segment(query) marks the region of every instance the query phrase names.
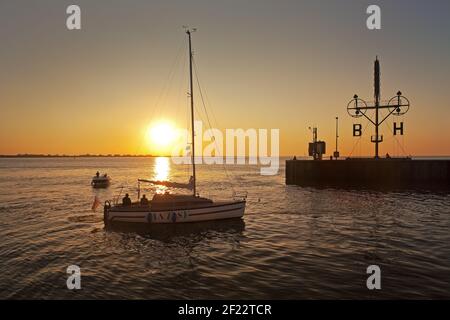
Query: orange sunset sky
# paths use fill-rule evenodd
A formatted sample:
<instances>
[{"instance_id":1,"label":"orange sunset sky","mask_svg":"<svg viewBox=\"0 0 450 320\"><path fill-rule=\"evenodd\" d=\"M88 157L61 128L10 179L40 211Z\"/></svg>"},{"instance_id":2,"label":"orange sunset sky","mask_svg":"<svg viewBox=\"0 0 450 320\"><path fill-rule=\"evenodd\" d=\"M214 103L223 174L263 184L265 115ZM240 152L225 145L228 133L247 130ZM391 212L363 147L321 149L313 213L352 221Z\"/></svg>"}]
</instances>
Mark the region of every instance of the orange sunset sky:
<instances>
[{"instance_id":1,"label":"orange sunset sky","mask_svg":"<svg viewBox=\"0 0 450 320\"><path fill-rule=\"evenodd\" d=\"M374 128L368 126L359 145L355 147L356 138L352 138L352 123L356 122L346 113L346 105L355 93L368 101L373 100L373 61L378 54L381 64L381 93L383 99L389 99L400 89L411 102L411 108L404 118L405 136L397 138L408 155L450 155L450 41L450 3L446 1L373 1L197 1L75 1L82 9L82 29L69 31L66 27L66 7L74 1L0 1L0 65L0 154L34 153L69 154L128 154L157 153L148 137L149 126L164 120L181 129L187 125L187 40L182 28L185 24L199 28L193 37L196 64L202 87L205 91L218 128L280 128L280 155L305 155L311 136L308 126L318 126L320 139L327 141L328 154L334 150L335 116L340 118L340 151L342 155L373 155L373 146L369 140ZM366 28L366 9L369 4L379 4L382 10L382 30L371 31ZM381 126L385 141L381 146L380 154L404 155L402 149L394 142L389 127ZM204 119L200 97L197 93L198 120ZM365 126L366 120L357 121ZM392 127L392 118L387 123Z\"/></svg>"}]
</instances>

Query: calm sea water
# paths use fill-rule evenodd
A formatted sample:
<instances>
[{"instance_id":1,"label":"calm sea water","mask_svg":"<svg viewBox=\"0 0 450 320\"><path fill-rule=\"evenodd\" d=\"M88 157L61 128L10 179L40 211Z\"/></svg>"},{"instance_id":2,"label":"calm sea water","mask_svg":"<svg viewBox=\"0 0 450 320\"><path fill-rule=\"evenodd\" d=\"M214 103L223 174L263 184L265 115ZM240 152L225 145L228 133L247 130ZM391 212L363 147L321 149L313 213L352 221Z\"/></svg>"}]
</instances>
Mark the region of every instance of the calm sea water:
<instances>
[{"instance_id":1,"label":"calm sea water","mask_svg":"<svg viewBox=\"0 0 450 320\"><path fill-rule=\"evenodd\" d=\"M278 176L262 177L257 166L227 166L228 175L235 189L248 191L248 206L243 220L159 229L128 228L104 230L102 209L92 212L91 207L95 194L102 200L111 199L121 191L136 196L136 178L150 178L186 181L188 176L187 168L172 165L168 158L65 158L61 159L0 159L0 298L131 298L136 299L177 298L280 298L284 299L315 298L450 298L450 198L448 193L363 191L304 188L284 185L284 163ZM222 166L199 166L200 190L204 196L221 197L231 195L231 189ZM369 291L366 287L366 268L373 264L379 265L382 273L381 291ZM81 291L71 291L66 288L66 267L77 264L81 269ZM105 190L92 190L89 180L97 170L108 173L113 179L111 187Z\"/></svg>"}]
</instances>

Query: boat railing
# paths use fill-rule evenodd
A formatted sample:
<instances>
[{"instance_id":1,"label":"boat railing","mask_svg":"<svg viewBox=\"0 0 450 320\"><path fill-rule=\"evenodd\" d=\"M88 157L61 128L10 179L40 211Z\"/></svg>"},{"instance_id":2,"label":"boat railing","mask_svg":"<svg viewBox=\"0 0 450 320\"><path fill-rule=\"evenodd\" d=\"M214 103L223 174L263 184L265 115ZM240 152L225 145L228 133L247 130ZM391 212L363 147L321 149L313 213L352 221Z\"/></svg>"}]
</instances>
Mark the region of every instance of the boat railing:
<instances>
[{"instance_id":1,"label":"boat railing","mask_svg":"<svg viewBox=\"0 0 450 320\"><path fill-rule=\"evenodd\" d=\"M114 197L113 196L113 200L112 200L114 205L118 205L120 197L121 197L123 189L124 189L124 188L123 184L121 187L120 185L120 190L118 194Z\"/></svg>"}]
</instances>

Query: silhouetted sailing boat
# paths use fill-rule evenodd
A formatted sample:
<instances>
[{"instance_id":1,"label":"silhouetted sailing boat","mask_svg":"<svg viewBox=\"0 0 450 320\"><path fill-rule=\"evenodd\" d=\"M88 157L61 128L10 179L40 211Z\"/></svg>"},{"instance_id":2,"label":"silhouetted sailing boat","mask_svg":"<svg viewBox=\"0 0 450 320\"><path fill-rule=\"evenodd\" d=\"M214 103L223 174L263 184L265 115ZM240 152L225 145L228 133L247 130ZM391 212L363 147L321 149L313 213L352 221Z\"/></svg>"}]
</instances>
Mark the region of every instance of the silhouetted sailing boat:
<instances>
[{"instance_id":1,"label":"silhouetted sailing boat","mask_svg":"<svg viewBox=\"0 0 450 320\"><path fill-rule=\"evenodd\" d=\"M167 187L192 189L192 195L174 194L167 193L161 194L154 194L153 198L147 203L139 203L117 204L112 206L108 200L104 207L104 218L105 224L117 222L144 223L156 224L173 223L183 223L207 221L220 220L234 218L241 218L244 214L246 203L246 196L228 201L214 201L210 199L198 196L196 188L196 171L194 158L195 154L194 123L194 107L193 78L192 61L193 55L191 43L191 33L196 29L187 29L186 32L188 36L189 46L189 62L191 117L191 135L192 141L191 158L192 170L193 174L188 184L183 184L174 182L139 179L138 182L150 183L157 185L163 185Z\"/></svg>"}]
</instances>

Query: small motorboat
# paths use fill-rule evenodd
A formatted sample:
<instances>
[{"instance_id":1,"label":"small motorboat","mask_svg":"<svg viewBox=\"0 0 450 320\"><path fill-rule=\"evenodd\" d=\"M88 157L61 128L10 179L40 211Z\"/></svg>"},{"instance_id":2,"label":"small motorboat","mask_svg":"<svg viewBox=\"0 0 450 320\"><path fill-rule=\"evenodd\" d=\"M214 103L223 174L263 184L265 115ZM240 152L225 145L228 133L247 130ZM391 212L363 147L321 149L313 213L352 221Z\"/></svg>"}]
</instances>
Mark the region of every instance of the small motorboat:
<instances>
[{"instance_id":1,"label":"small motorboat","mask_svg":"<svg viewBox=\"0 0 450 320\"><path fill-rule=\"evenodd\" d=\"M110 177L106 174L100 175L98 171L97 174L92 178L91 185L94 188L105 188L109 186L110 184Z\"/></svg>"}]
</instances>

